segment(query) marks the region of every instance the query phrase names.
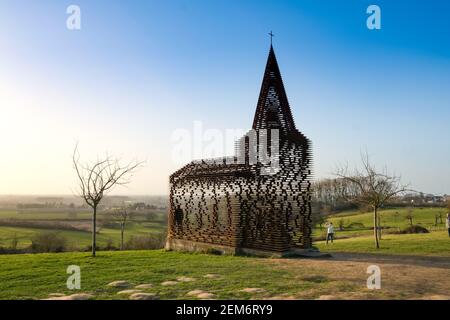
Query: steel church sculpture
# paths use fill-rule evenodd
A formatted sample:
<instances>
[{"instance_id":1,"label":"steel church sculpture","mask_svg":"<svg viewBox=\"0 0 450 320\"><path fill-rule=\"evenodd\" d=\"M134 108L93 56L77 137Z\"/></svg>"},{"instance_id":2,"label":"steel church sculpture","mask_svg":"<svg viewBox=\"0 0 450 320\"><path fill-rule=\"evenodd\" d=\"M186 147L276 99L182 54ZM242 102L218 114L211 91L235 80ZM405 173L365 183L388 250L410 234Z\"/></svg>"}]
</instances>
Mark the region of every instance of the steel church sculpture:
<instances>
[{"instance_id":1,"label":"steel church sculpture","mask_svg":"<svg viewBox=\"0 0 450 320\"><path fill-rule=\"evenodd\" d=\"M253 123L252 129L236 143L236 155L232 157L194 161L181 168L170 176L169 222L166 249L171 250L210 251L219 253L236 254L274 255L283 256L311 248L311 167L312 163L311 144L307 137L297 130L293 118L272 44L271 44Z\"/></svg>"}]
</instances>

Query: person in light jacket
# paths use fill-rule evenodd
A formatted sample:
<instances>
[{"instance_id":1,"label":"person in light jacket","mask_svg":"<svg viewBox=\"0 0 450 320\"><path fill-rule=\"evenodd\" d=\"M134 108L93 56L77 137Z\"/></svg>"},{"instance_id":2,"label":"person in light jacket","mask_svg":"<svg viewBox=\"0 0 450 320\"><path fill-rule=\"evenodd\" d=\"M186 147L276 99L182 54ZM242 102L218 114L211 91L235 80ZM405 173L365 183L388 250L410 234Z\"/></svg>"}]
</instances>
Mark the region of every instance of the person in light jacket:
<instances>
[{"instance_id":1,"label":"person in light jacket","mask_svg":"<svg viewBox=\"0 0 450 320\"><path fill-rule=\"evenodd\" d=\"M326 243L327 245L330 240L332 244L333 243L334 237L334 227L332 222L331 221L328 225L327 232L327 233Z\"/></svg>"}]
</instances>

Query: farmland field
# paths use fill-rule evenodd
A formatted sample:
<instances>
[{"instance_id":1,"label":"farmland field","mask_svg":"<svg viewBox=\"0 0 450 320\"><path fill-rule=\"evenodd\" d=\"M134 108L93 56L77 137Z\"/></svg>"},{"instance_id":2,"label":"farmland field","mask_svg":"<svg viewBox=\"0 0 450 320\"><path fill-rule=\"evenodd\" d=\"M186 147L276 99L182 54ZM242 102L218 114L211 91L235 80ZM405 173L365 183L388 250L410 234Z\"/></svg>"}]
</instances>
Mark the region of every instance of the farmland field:
<instances>
[{"instance_id":1,"label":"farmland field","mask_svg":"<svg viewBox=\"0 0 450 320\"><path fill-rule=\"evenodd\" d=\"M336 226L337 238L333 244L326 245L321 239L324 231L318 226L313 230L316 240L313 244L322 251L332 253L332 258L312 259L278 259L167 252L163 250L128 251L101 251L95 259L84 252L40 254L0 255L0 299L43 299L51 297L55 294L68 295L75 293L86 293L93 299L128 299L130 295L118 294L121 290L107 286L111 281L123 280L130 283L130 289L141 284L153 284L143 292L155 294L161 299L198 299L195 295L187 295L194 290L206 291L214 299L449 299L450 281L450 239L441 224L435 225L437 216L444 210L415 208L413 222L427 228L432 232L424 234L395 234L390 232L407 227L409 222L405 217L407 209L390 209L382 211L384 232L380 250L374 248L371 225L371 214L352 211L328 217ZM126 236L164 232L166 227L163 211L152 216L151 221L140 214L127 225ZM0 230L0 245L8 246L14 234L19 238L19 246L28 247L34 234L45 231L41 229L2 226ZM68 222L89 223L89 213L78 214L75 221L73 215L41 212L34 212L32 219L25 221ZM91 232L48 229L48 231L63 233L76 249L90 244ZM382 269L383 285L381 290L368 290L366 286L367 267L374 264ZM69 291L66 286L67 275L66 270L69 265L79 265L82 273L81 290ZM110 238L118 245L120 229L111 227L106 217L100 216L106 227L101 227L98 237L101 244L106 244ZM0 212L7 219L23 219L24 213ZM179 281L180 277L187 277L193 281ZM173 285L163 285L167 281ZM339 230L340 223L344 230Z\"/></svg>"},{"instance_id":2,"label":"farmland field","mask_svg":"<svg viewBox=\"0 0 450 320\"><path fill-rule=\"evenodd\" d=\"M381 221L383 228L383 234L380 250L375 250L373 244L372 213L362 213L358 211L349 211L330 216L327 221L333 222L336 232L336 241L331 245L326 245L323 240L326 233L325 223L322 227L316 226L313 231L314 245L322 251L337 252L362 252L402 254L437 255L450 256L450 242L445 229L445 224L440 221L439 217L445 218L445 208L415 208L412 212L413 224L423 226L431 232L427 234L394 234L408 226L410 222L406 217L408 208L391 208L381 211ZM32 238L37 234L43 232L57 232L68 239L68 250L79 250L88 247L91 241L90 222L90 213L86 211L76 212L61 212L0 210L0 247L9 248L13 239L17 239L19 249L30 246ZM125 240L135 235L161 234L165 232L167 226L165 210L158 210L148 216L141 214L136 214L126 226ZM111 220L107 214L99 214L99 221L100 227L98 235L98 243L101 248L111 241L116 248L119 244L120 230ZM76 230L69 230L72 226ZM35 224L40 224L37 228Z\"/></svg>"},{"instance_id":3,"label":"farmland field","mask_svg":"<svg viewBox=\"0 0 450 320\"><path fill-rule=\"evenodd\" d=\"M8 248L13 240L17 239L17 248L22 249L30 246L32 238L38 233L49 232L55 232L65 237L68 242L68 248L74 250L82 249L90 245L91 239L91 215L88 211L76 212L69 212L65 211L59 212L35 211L29 212L10 210L0 210L0 247ZM165 212L155 210L149 218L144 215L137 215L130 221L126 224L125 239L126 240L135 235L143 235L164 233L166 227ZM119 243L120 235L120 228L108 214L100 214L98 219L100 227L98 231L98 245L101 247L110 242L117 247Z\"/></svg>"}]
</instances>

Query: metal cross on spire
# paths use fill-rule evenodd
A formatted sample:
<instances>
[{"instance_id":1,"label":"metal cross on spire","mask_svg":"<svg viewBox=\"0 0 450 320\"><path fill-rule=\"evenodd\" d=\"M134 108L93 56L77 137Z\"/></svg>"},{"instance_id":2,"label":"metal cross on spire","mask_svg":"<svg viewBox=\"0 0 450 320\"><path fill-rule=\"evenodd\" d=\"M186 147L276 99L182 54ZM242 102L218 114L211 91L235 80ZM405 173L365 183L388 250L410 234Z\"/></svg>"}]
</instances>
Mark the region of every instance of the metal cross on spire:
<instances>
[{"instance_id":1,"label":"metal cross on spire","mask_svg":"<svg viewBox=\"0 0 450 320\"><path fill-rule=\"evenodd\" d=\"M268 33L270 37L270 43L272 46L272 39L274 36L273 32L271 30L270 33Z\"/></svg>"}]
</instances>

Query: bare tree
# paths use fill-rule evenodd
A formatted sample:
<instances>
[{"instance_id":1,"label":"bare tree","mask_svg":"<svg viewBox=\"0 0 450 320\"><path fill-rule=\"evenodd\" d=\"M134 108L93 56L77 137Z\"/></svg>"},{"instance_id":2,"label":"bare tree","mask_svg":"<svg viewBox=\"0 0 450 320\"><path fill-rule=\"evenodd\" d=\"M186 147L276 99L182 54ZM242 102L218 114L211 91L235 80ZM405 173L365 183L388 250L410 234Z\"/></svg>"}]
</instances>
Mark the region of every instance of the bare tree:
<instances>
[{"instance_id":1,"label":"bare tree","mask_svg":"<svg viewBox=\"0 0 450 320\"><path fill-rule=\"evenodd\" d=\"M378 214L378 229L377 227L378 233L378 237L380 241L382 238L382 231L383 227L382 220L382 215L380 211Z\"/></svg>"},{"instance_id":2,"label":"bare tree","mask_svg":"<svg viewBox=\"0 0 450 320\"><path fill-rule=\"evenodd\" d=\"M120 250L123 250L124 248L124 235L125 227L126 223L130 216L130 211L129 211L125 208L121 208L114 211L113 214L116 220L119 222L121 231L121 235Z\"/></svg>"},{"instance_id":3,"label":"bare tree","mask_svg":"<svg viewBox=\"0 0 450 320\"><path fill-rule=\"evenodd\" d=\"M93 209L92 222L92 256L96 256L96 237L97 229L96 225L97 211L98 207L104 196L107 192L112 190L114 186L128 184L133 174L143 163L135 161L122 166L118 159L106 155L104 159L89 163L81 163L77 145L74 150L73 155L73 165L79 181L79 187L80 195L89 207Z\"/></svg>"},{"instance_id":4,"label":"bare tree","mask_svg":"<svg viewBox=\"0 0 450 320\"><path fill-rule=\"evenodd\" d=\"M353 203L370 207L373 211L374 237L376 248L379 248L380 225L379 210L387 201L407 191L407 186L401 184L400 177L388 174L386 169L379 173L370 162L368 154L366 153L361 155L362 169L356 168L350 172L347 165L339 167L334 174L339 178L335 182L339 190L340 196L346 200Z\"/></svg>"}]
</instances>

